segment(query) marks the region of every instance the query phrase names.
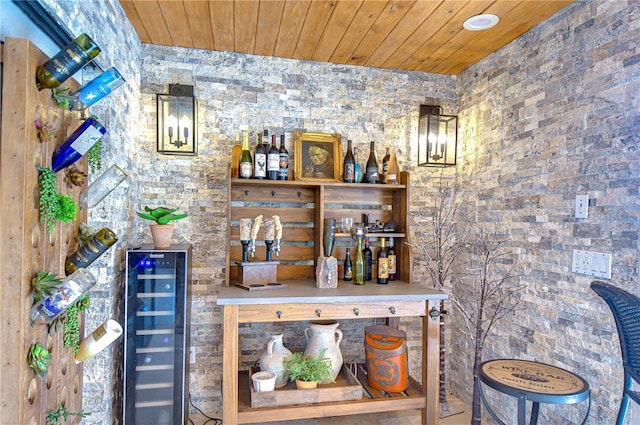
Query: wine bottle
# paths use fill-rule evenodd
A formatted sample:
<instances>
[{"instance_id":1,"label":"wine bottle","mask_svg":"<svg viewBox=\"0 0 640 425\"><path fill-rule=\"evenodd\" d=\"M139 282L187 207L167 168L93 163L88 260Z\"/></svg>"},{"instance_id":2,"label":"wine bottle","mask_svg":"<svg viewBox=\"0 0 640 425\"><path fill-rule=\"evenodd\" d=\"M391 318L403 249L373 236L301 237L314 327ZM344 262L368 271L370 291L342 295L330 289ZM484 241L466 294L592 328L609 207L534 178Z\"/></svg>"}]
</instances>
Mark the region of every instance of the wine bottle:
<instances>
[{"instance_id":1,"label":"wine bottle","mask_svg":"<svg viewBox=\"0 0 640 425\"><path fill-rule=\"evenodd\" d=\"M241 140L240 133L236 133L235 138L235 143L232 147L231 152L231 165L232 163L231 172L231 178L239 178L239 170L240 156L242 152L242 144Z\"/></svg>"},{"instance_id":2,"label":"wine bottle","mask_svg":"<svg viewBox=\"0 0 640 425\"><path fill-rule=\"evenodd\" d=\"M279 162L280 158L279 151L276 145L276 136L275 133L272 137L271 145L267 153L267 178L270 180L277 180L279 176Z\"/></svg>"},{"instance_id":3,"label":"wine bottle","mask_svg":"<svg viewBox=\"0 0 640 425\"><path fill-rule=\"evenodd\" d=\"M378 163L376 158L375 151L375 142L371 140L370 145L370 153L366 164L365 171L365 175L364 179L366 183L378 183L379 175Z\"/></svg>"},{"instance_id":4,"label":"wine bottle","mask_svg":"<svg viewBox=\"0 0 640 425\"><path fill-rule=\"evenodd\" d=\"M388 273L390 281L396 281L397 265L397 260L396 253L394 247L394 241L393 237L389 237L389 245L386 251L388 259Z\"/></svg>"},{"instance_id":5,"label":"wine bottle","mask_svg":"<svg viewBox=\"0 0 640 425\"><path fill-rule=\"evenodd\" d=\"M66 311L69 307L85 293L89 291L96 283L96 279L91 273L82 268L77 270L72 274L64 279L60 285L48 296L44 298L31 308L30 313L30 317L32 324L50 322Z\"/></svg>"},{"instance_id":6,"label":"wine bottle","mask_svg":"<svg viewBox=\"0 0 640 425\"><path fill-rule=\"evenodd\" d=\"M87 205L87 208L93 208L99 203L110 193L124 181L128 176L126 172L121 169L118 165L113 164L110 168L91 184L81 197L81 201L85 201Z\"/></svg>"},{"instance_id":7,"label":"wine bottle","mask_svg":"<svg viewBox=\"0 0 640 425\"><path fill-rule=\"evenodd\" d=\"M243 131L242 135L243 139L242 144L242 150L240 155L238 167L239 171L239 177L247 179L251 178L252 174L253 166L253 162L251 154L249 149L249 140L248 131Z\"/></svg>"},{"instance_id":8,"label":"wine bottle","mask_svg":"<svg viewBox=\"0 0 640 425\"><path fill-rule=\"evenodd\" d=\"M54 152L52 156L52 170L56 172L74 163L78 160L96 143L100 140L107 130L96 120L91 117L89 117L74 131L72 135L63 142Z\"/></svg>"},{"instance_id":9,"label":"wine bottle","mask_svg":"<svg viewBox=\"0 0 640 425\"><path fill-rule=\"evenodd\" d=\"M382 163L382 171L380 174L380 183L385 183L386 181L386 177L388 170L389 163L390 157L390 148L391 147L387 146L385 155L383 158Z\"/></svg>"},{"instance_id":10,"label":"wine bottle","mask_svg":"<svg viewBox=\"0 0 640 425\"><path fill-rule=\"evenodd\" d=\"M285 136L284 134L280 136L279 162L279 180L287 180L289 173L289 154L285 146Z\"/></svg>"},{"instance_id":11,"label":"wine bottle","mask_svg":"<svg viewBox=\"0 0 640 425\"><path fill-rule=\"evenodd\" d=\"M122 85L125 81L118 71L112 67L107 70L76 91L72 93L68 96L70 110L83 110L97 102L108 95L114 90Z\"/></svg>"},{"instance_id":12,"label":"wine bottle","mask_svg":"<svg viewBox=\"0 0 640 425\"><path fill-rule=\"evenodd\" d=\"M346 253L343 268L343 280L346 281L352 281L353 279L353 269L352 262L350 256L350 248L346 248Z\"/></svg>"},{"instance_id":13,"label":"wine bottle","mask_svg":"<svg viewBox=\"0 0 640 425\"><path fill-rule=\"evenodd\" d=\"M363 180L364 176L364 172L362 167L359 162L358 157L359 148L354 148L355 171L355 182L360 184Z\"/></svg>"},{"instance_id":14,"label":"wine bottle","mask_svg":"<svg viewBox=\"0 0 640 425\"><path fill-rule=\"evenodd\" d=\"M356 285L365 285L365 262L362 250L362 241L363 237L361 233L360 235L357 235L357 245L356 254L353 267L353 283Z\"/></svg>"},{"instance_id":15,"label":"wine bottle","mask_svg":"<svg viewBox=\"0 0 640 425\"><path fill-rule=\"evenodd\" d=\"M253 177L257 179L266 179L266 169L267 151L264 147L262 143L262 138L261 134L258 134L258 141L255 148L254 153L254 172Z\"/></svg>"},{"instance_id":16,"label":"wine bottle","mask_svg":"<svg viewBox=\"0 0 640 425\"><path fill-rule=\"evenodd\" d=\"M369 239L365 237L365 246L363 250L363 256L365 264L365 281L372 281L372 267L373 259L372 252L369 246Z\"/></svg>"},{"instance_id":17,"label":"wine bottle","mask_svg":"<svg viewBox=\"0 0 640 425\"><path fill-rule=\"evenodd\" d=\"M355 183L355 160L352 151L352 140L348 140L348 145L347 149L343 163L343 178L344 182L351 183Z\"/></svg>"},{"instance_id":18,"label":"wine bottle","mask_svg":"<svg viewBox=\"0 0 640 425\"><path fill-rule=\"evenodd\" d=\"M83 33L77 37L60 50L57 54L42 65L38 66L36 70L36 85L39 90L57 87L87 64L102 51L98 46L88 35Z\"/></svg>"},{"instance_id":19,"label":"wine bottle","mask_svg":"<svg viewBox=\"0 0 640 425\"><path fill-rule=\"evenodd\" d=\"M385 176L385 184L398 184L399 166L397 161L397 157L394 148L391 152L390 158L388 162L388 167L387 172Z\"/></svg>"},{"instance_id":20,"label":"wine bottle","mask_svg":"<svg viewBox=\"0 0 640 425\"><path fill-rule=\"evenodd\" d=\"M377 259L377 284L387 284L389 276L388 262L388 258L386 249L385 244L385 238L380 238L380 248L378 252Z\"/></svg>"},{"instance_id":21,"label":"wine bottle","mask_svg":"<svg viewBox=\"0 0 640 425\"><path fill-rule=\"evenodd\" d=\"M265 153L269 151L270 147L269 136L269 131L266 129L263 130L262 143L263 147L265 151Z\"/></svg>"},{"instance_id":22,"label":"wine bottle","mask_svg":"<svg viewBox=\"0 0 640 425\"><path fill-rule=\"evenodd\" d=\"M78 269L87 267L93 262L118 240L117 235L111 230L105 227L97 232L88 240L77 249L74 253L67 257L65 264L65 270L67 276L73 273Z\"/></svg>"},{"instance_id":23,"label":"wine bottle","mask_svg":"<svg viewBox=\"0 0 640 425\"><path fill-rule=\"evenodd\" d=\"M117 321L109 319L97 328L90 334L82 340L75 355L75 363L77 364L83 361L90 359L103 350L116 340L122 335L123 331L122 327Z\"/></svg>"}]
</instances>

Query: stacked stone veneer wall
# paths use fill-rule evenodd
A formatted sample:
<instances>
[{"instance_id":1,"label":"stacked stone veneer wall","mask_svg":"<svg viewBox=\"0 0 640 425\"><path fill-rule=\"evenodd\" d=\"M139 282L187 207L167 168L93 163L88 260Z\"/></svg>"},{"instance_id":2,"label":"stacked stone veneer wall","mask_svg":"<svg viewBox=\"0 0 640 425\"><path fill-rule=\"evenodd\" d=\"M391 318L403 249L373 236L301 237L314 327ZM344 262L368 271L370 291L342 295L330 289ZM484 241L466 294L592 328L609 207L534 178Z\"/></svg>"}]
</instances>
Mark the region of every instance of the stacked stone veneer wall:
<instances>
[{"instance_id":1,"label":"stacked stone veneer wall","mask_svg":"<svg viewBox=\"0 0 640 425\"><path fill-rule=\"evenodd\" d=\"M237 132L244 128L252 131L252 144L255 144L255 132L267 128L271 134L285 134L287 150L294 155L292 131L299 129L342 134L345 146L348 137L361 149L360 162L365 163L370 140L377 141L377 157L381 159L386 145L396 146L402 169L415 172L418 109L420 104L437 102L448 111L455 111L455 78L451 76L384 70L218 52L144 45L142 49L141 95L142 113L140 118L142 133L139 159L141 164L154 164L139 178L140 204L169 203L189 211L189 219L177 222L175 235L194 245L191 341L195 347L197 360L191 367L190 390L194 404L206 411L219 410L222 377L222 310L215 305L217 288L224 284L227 193L227 176L231 150ZM199 154L195 157L173 157L156 154L155 121L155 94L167 92L169 82L194 85L199 109ZM296 352L305 349L304 324L253 324L240 330L240 361L246 367L255 362L266 348L270 333L284 332L284 344ZM347 361L365 359L362 343L363 327L372 322L345 320L339 327L346 334L341 345ZM413 366L419 377L420 321L404 325L409 329ZM149 240L148 230L137 222L137 239Z\"/></svg>"},{"instance_id":2,"label":"stacked stone veneer wall","mask_svg":"<svg viewBox=\"0 0 640 425\"><path fill-rule=\"evenodd\" d=\"M634 292L638 287L638 233L640 229L640 46L640 8L638 2L612 1L578 2L461 74L458 81L462 146L458 178L478 228L503 230L522 274L520 281L529 285L519 296L523 310L498 323L484 350L484 358L512 357L542 361L572 370L584 377L593 388L594 404L589 423L608 424L615 422L622 382L619 346L613 320L604 303L588 288L592 277L571 273L572 249L582 249L613 254L612 283ZM452 391L470 401L472 352L468 339L454 329L454 344L450 351ZM562 406L542 407L540 423L579 423L587 403L579 408ZM573 218L575 194L588 194L592 204L587 220ZM500 396L490 398L503 417L515 418L516 400ZM454 290L459 297L469 297L469 285L459 278ZM461 322L454 316L454 326L459 329ZM639 423L640 418L634 417L630 423Z\"/></svg>"}]
</instances>

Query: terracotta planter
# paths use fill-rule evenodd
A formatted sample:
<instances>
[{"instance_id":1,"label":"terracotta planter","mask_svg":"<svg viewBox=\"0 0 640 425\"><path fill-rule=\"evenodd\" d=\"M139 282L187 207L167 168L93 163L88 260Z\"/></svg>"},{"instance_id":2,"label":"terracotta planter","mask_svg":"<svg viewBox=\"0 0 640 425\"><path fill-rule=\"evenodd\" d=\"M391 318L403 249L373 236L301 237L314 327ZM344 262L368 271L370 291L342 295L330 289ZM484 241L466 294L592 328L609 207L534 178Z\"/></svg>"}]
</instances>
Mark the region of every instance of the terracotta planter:
<instances>
[{"instance_id":1,"label":"terracotta planter","mask_svg":"<svg viewBox=\"0 0 640 425\"><path fill-rule=\"evenodd\" d=\"M172 236L174 228L174 225L170 224L162 225L154 224L149 226L150 228L155 249L156 248L169 248L171 243Z\"/></svg>"},{"instance_id":2,"label":"terracotta planter","mask_svg":"<svg viewBox=\"0 0 640 425\"><path fill-rule=\"evenodd\" d=\"M319 382L315 381L307 381L295 380L297 389L313 389L317 388Z\"/></svg>"}]
</instances>

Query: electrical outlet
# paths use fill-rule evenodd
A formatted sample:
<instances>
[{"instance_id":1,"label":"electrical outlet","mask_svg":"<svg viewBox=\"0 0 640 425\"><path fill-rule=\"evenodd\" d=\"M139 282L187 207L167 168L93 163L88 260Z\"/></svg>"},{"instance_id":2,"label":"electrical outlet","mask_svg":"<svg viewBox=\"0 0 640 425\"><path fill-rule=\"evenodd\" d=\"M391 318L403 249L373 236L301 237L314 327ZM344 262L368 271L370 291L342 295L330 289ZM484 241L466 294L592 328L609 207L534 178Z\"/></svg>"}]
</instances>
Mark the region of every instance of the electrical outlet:
<instances>
[{"instance_id":1,"label":"electrical outlet","mask_svg":"<svg viewBox=\"0 0 640 425\"><path fill-rule=\"evenodd\" d=\"M576 195L575 202L575 218L588 218L588 209L589 199L588 195Z\"/></svg>"},{"instance_id":2,"label":"electrical outlet","mask_svg":"<svg viewBox=\"0 0 640 425\"><path fill-rule=\"evenodd\" d=\"M611 277L611 271L612 255L607 253L602 253L579 250L573 250L572 268L572 272L591 276L610 279Z\"/></svg>"},{"instance_id":3,"label":"electrical outlet","mask_svg":"<svg viewBox=\"0 0 640 425\"><path fill-rule=\"evenodd\" d=\"M192 364L196 363L196 358L195 347L189 347L189 363Z\"/></svg>"}]
</instances>

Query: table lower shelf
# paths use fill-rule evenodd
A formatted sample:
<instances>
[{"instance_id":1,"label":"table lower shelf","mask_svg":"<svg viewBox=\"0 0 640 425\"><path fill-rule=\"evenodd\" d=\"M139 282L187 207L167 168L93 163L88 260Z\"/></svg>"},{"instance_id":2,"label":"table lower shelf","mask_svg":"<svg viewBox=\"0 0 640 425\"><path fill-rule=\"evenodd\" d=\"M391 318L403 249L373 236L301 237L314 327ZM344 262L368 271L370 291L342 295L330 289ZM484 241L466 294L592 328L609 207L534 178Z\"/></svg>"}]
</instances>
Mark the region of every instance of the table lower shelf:
<instances>
[{"instance_id":1,"label":"table lower shelf","mask_svg":"<svg viewBox=\"0 0 640 425\"><path fill-rule=\"evenodd\" d=\"M354 400L287 406L255 408L251 408L249 371L239 371L238 390L238 423L251 423L268 422L337 416L414 409L423 409L426 405L426 398L421 385L410 376L409 381L409 387L402 393L390 393L371 388L368 384L365 368L363 364L358 364L356 375L363 388L363 397L359 400Z\"/></svg>"}]
</instances>

